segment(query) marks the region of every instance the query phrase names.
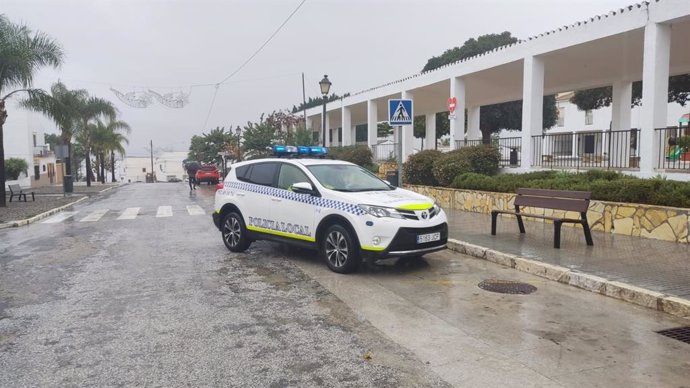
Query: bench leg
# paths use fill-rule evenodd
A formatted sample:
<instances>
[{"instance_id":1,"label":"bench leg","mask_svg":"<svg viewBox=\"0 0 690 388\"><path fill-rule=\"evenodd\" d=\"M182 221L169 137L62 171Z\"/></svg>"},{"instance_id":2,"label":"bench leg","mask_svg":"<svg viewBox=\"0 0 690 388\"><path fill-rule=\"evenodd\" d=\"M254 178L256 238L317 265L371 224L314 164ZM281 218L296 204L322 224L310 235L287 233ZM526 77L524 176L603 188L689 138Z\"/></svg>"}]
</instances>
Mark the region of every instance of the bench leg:
<instances>
[{"instance_id":1,"label":"bench leg","mask_svg":"<svg viewBox=\"0 0 690 388\"><path fill-rule=\"evenodd\" d=\"M523 221L521 216L519 215L516 216L518 224L518 225L520 232L520 233L524 234L525 233L525 229Z\"/></svg>"},{"instance_id":2,"label":"bench leg","mask_svg":"<svg viewBox=\"0 0 690 388\"><path fill-rule=\"evenodd\" d=\"M590 228L587 221L586 221L582 223L584 233L587 245L592 246L593 246L593 240L591 234Z\"/></svg>"},{"instance_id":3,"label":"bench leg","mask_svg":"<svg viewBox=\"0 0 690 388\"><path fill-rule=\"evenodd\" d=\"M558 220L554 220L554 248L559 249L560 249L560 243L561 231L562 221Z\"/></svg>"},{"instance_id":4,"label":"bench leg","mask_svg":"<svg viewBox=\"0 0 690 388\"><path fill-rule=\"evenodd\" d=\"M34 192L30 193L32 194L32 201L36 202L35 201L35 193Z\"/></svg>"},{"instance_id":5,"label":"bench leg","mask_svg":"<svg viewBox=\"0 0 690 388\"><path fill-rule=\"evenodd\" d=\"M491 213L492 220L491 223L491 235L496 235L496 226L498 213L497 213L493 211Z\"/></svg>"}]
</instances>

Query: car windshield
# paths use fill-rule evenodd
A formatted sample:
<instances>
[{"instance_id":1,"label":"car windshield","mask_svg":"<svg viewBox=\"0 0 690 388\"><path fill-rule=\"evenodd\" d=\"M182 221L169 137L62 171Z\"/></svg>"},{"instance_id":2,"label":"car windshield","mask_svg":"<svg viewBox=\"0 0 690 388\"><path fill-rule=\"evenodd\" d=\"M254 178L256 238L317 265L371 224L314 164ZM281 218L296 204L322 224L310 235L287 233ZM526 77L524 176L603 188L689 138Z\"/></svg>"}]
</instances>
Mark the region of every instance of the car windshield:
<instances>
[{"instance_id":1,"label":"car windshield","mask_svg":"<svg viewBox=\"0 0 690 388\"><path fill-rule=\"evenodd\" d=\"M335 164L333 165L318 165L308 166L309 171L314 175L321 185L328 189L339 191L348 192L379 191L389 191L395 189L384 182L362 167L354 165Z\"/></svg>"}]
</instances>

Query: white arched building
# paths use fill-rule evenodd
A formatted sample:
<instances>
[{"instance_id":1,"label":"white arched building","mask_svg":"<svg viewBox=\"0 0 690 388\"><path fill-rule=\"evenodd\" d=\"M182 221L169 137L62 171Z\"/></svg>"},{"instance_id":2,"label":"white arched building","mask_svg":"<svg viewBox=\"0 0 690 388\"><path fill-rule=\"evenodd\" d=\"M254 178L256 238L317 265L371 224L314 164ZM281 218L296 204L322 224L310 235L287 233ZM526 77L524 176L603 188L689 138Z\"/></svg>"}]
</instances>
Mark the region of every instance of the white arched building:
<instances>
[{"instance_id":1,"label":"white arched building","mask_svg":"<svg viewBox=\"0 0 690 388\"><path fill-rule=\"evenodd\" d=\"M427 141L435 139L435 113L447 110L447 98L457 97L456 115L450 122L450 145L455 148L480 139L479 116L481 106L508 101L523 100L522 129L506 146L515 150L518 170L548 167L574 167L563 163L559 151L568 146L568 141L545 135L542 130L543 96L609 85L614 86L610 123L600 135L582 137L579 147L570 143L571 157L584 167L604 167L630 170L641 176L653 176L659 173L671 174L690 169L690 161L685 165L679 158L668 161L668 137L678 137L678 132L666 130L669 113L667 98L669 76L690 73L690 0L653 0L620 9L544 33L505 47L434 70L361 91L327 105L326 130L335 132L325 140L342 138L341 145L355 144L355 125L368 124L367 143L374 148L377 142L376 123L387 120L387 99L408 98L414 99L414 115L426 115ZM632 128L633 111L630 107L633 81L643 81L642 105L639 109L639 128ZM322 107L307 109L307 126L322 133ZM405 158L413 152L415 142L411 126L403 127L403 154ZM465 108L468 113L468 128L465 134Z\"/></svg>"}]
</instances>

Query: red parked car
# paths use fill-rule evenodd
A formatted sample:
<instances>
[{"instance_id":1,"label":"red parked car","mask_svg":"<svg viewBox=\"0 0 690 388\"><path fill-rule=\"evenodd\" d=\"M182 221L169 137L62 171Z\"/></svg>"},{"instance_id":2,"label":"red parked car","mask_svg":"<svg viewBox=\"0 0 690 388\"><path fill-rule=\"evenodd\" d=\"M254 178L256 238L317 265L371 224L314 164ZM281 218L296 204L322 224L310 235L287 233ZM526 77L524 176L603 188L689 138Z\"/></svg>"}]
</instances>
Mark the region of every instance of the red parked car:
<instances>
[{"instance_id":1,"label":"red parked car","mask_svg":"<svg viewBox=\"0 0 690 388\"><path fill-rule=\"evenodd\" d=\"M196 173L195 177L198 185L199 183L206 182L209 184L217 184L220 180L220 175L219 171L215 165L202 165L200 169Z\"/></svg>"}]
</instances>

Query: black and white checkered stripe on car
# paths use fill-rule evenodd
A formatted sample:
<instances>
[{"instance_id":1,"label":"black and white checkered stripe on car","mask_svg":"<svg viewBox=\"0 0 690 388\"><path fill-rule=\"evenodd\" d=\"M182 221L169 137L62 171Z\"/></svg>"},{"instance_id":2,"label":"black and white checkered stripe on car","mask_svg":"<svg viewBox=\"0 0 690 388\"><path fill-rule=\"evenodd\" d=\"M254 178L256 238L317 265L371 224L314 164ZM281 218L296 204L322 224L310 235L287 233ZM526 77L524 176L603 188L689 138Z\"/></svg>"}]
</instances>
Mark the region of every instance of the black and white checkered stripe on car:
<instances>
[{"instance_id":1,"label":"black and white checkered stripe on car","mask_svg":"<svg viewBox=\"0 0 690 388\"><path fill-rule=\"evenodd\" d=\"M299 194L291 191L273 187L247 183L239 182L231 182L225 185L227 187L276 197L308 204L316 206L344 211L356 215L362 215L366 214L360 207L354 204L344 202L305 194Z\"/></svg>"}]
</instances>

